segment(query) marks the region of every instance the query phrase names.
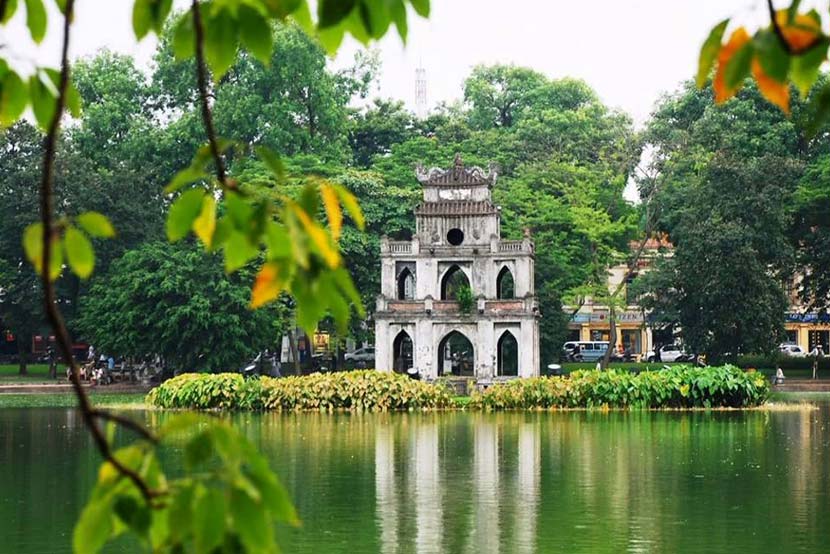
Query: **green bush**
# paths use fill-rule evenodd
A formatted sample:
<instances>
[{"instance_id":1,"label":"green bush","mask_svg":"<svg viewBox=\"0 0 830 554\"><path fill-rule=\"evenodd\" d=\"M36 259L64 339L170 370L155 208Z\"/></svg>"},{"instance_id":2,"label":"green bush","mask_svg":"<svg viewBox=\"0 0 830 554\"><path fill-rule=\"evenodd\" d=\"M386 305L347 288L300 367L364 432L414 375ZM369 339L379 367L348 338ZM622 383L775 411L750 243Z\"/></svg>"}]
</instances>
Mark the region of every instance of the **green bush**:
<instances>
[{"instance_id":1,"label":"green bush","mask_svg":"<svg viewBox=\"0 0 830 554\"><path fill-rule=\"evenodd\" d=\"M471 408L492 410L511 409L596 407L629 408L747 407L760 405L767 399L770 392L770 382L759 372L745 372L734 366L700 368L681 365L658 371L649 371L636 374L626 371L612 370L604 371L575 371L567 377L543 377L515 380L488 388L484 392L474 394L470 403Z\"/></svg>"},{"instance_id":2,"label":"green bush","mask_svg":"<svg viewBox=\"0 0 830 554\"><path fill-rule=\"evenodd\" d=\"M305 410L338 409L375 411L442 408L453 406L452 395L446 387L414 380L399 374L366 370L362 371L331 373L274 379L269 377L246 380L239 374L183 374L167 381L150 391L147 397L147 404L165 408L268 410Z\"/></svg>"}]
</instances>

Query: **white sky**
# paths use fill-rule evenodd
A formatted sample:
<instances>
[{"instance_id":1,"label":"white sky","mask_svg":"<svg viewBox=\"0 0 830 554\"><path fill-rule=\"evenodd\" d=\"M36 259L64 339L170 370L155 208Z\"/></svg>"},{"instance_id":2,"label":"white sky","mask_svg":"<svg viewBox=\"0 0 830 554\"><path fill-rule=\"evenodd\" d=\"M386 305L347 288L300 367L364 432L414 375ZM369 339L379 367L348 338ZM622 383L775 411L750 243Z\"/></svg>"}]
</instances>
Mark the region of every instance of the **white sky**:
<instances>
[{"instance_id":1,"label":"white sky","mask_svg":"<svg viewBox=\"0 0 830 554\"><path fill-rule=\"evenodd\" d=\"M403 100L414 109L414 75L420 62L426 70L428 105L461 97L464 78L477 63L511 63L530 67L552 77L572 76L585 79L608 105L627 111L639 125L645 121L658 97L694 74L700 45L713 25L729 15L752 26L766 16L764 0L513 0L432 0L432 16L425 21L412 14L408 44L405 48L394 31L377 45L384 66L374 94ZM102 47L137 57L140 66L148 66L155 44L153 38L136 45L131 26L131 0L78 0L71 56L89 56ZM61 30L53 9L47 38L38 49L31 43L24 29L24 15L18 12L10 26L0 29L0 44L5 45L4 57L13 56L20 71L27 71L27 60L34 58L40 63L57 62ZM345 44L334 65L348 65L357 46L354 42ZM176 0L176 6L186 5L188 0Z\"/></svg>"}]
</instances>

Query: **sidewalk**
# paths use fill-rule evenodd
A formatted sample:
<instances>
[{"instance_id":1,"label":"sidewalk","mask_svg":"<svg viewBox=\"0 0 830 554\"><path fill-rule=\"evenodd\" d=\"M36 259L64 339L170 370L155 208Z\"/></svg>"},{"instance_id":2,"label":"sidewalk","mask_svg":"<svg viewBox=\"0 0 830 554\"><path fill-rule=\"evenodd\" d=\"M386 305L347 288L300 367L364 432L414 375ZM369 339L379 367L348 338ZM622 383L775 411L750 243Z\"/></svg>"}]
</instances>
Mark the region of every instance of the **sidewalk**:
<instances>
[{"instance_id":1,"label":"sidewalk","mask_svg":"<svg viewBox=\"0 0 830 554\"><path fill-rule=\"evenodd\" d=\"M819 379L815 380L811 379L788 379L785 380L784 384L773 386L773 390L777 392L830 392L830 380L826 379Z\"/></svg>"},{"instance_id":2,"label":"sidewalk","mask_svg":"<svg viewBox=\"0 0 830 554\"><path fill-rule=\"evenodd\" d=\"M72 393L73 389L72 385L66 382L56 383L14 383L4 384L0 382L0 394L53 394ZM118 383L110 385L93 385L85 383L83 385L87 391L97 393L140 393L147 392L153 387L150 385L145 385L138 383Z\"/></svg>"}]
</instances>

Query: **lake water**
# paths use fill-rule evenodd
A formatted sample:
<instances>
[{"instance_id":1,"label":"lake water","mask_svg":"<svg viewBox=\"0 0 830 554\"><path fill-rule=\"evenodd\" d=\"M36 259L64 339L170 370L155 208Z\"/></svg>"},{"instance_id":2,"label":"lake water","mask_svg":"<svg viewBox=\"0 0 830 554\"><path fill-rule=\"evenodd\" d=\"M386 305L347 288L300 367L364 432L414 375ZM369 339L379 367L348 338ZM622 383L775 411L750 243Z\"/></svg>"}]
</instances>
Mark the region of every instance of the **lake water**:
<instances>
[{"instance_id":1,"label":"lake water","mask_svg":"<svg viewBox=\"0 0 830 554\"><path fill-rule=\"evenodd\" d=\"M260 445L291 492L304 525L280 532L285 553L383 553L662 552L827 552L830 547L830 404L823 403L819 411L700 413L592 413L470 414L466 413L351 415L246 415L235 418ZM62 409L0 409L0 553L70 553L71 526L93 483L98 458L75 412ZM109 551L132 551L129 544Z\"/></svg>"}]
</instances>

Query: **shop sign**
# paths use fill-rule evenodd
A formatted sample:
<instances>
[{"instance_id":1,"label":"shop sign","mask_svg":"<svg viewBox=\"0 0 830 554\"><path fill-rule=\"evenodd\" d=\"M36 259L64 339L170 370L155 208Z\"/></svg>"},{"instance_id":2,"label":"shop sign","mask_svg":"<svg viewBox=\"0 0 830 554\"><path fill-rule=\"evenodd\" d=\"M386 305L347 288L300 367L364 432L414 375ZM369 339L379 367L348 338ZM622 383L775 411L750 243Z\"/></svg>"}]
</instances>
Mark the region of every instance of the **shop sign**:
<instances>
[{"instance_id":1,"label":"shop sign","mask_svg":"<svg viewBox=\"0 0 830 554\"><path fill-rule=\"evenodd\" d=\"M787 313L784 319L788 322L805 323L830 323L830 314L806 313L802 314L796 313Z\"/></svg>"}]
</instances>

